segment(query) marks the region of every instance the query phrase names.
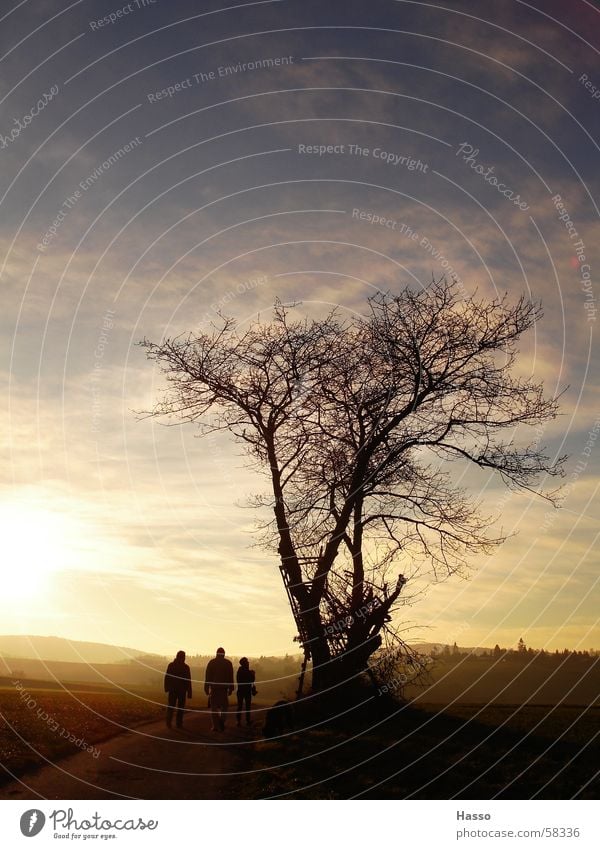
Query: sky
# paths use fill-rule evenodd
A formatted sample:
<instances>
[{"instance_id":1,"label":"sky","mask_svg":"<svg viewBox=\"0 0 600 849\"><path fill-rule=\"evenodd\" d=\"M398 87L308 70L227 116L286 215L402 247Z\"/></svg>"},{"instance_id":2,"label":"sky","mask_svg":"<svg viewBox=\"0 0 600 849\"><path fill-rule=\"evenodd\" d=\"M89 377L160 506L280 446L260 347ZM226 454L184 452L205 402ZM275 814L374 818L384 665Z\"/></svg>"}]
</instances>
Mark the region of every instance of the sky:
<instances>
[{"instance_id":1,"label":"sky","mask_svg":"<svg viewBox=\"0 0 600 849\"><path fill-rule=\"evenodd\" d=\"M471 475L467 482L509 538L492 556L473 559L469 575L435 585L398 615L408 640L513 647L520 637L538 649L600 647L598 585L600 394L598 390L598 132L600 117L600 8L587 0L423 3L404 0L268 0L224 5L224 0L24 1L3 5L0 19L0 240L2 424L0 482L0 631L114 643L153 652L210 652L218 645L250 655L296 652L295 629L274 556L258 548L249 498L264 485L226 434L200 439L193 425L171 425L138 415L158 400L163 382L137 343L208 328L220 309L243 324L268 315L275 299L298 302L298 315L317 315L331 308L364 313L367 296L454 275L462 292L541 299L545 316L521 342L518 370L543 382L549 397L563 391L560 417L535 435L553 456L568 452L563 507L557 511L536 495L510 493L491 475Z\"/></svg>"}]
</instances>

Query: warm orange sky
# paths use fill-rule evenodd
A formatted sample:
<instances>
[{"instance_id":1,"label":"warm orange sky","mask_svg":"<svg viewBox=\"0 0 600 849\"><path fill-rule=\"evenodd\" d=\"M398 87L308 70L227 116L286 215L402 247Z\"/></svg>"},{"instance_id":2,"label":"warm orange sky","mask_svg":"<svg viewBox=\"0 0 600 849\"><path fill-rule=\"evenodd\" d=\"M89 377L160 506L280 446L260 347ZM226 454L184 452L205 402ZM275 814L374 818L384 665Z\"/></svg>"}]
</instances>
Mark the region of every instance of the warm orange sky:
<instances>
[{"instance_id":1,"label":"warm orange sky","mask_svg":"<svg viewBox=\"0 0 600 849\"><path fill-rule=\"evenodd\" d=\"M179 648L208 653L221 643L234 654L296 652L293 624L274 557L253 546L254 513L243 504L262 484L225 436L197 440L192 426L166 428L133 412L153 405L162 384L136 342L207 327L220 307L243 323L267 315L275 298L302 301L297 313L316 315L333 305L360 311L373 291L426 285L433 274L454 273L467 293L526 295L543 301L545 317L523 343L519 370L544 381L548 395L565 389L561 417L538 435L552 454L568 452L564 508L556 512L535 496L508 493L497 478L471 472L464 480L511 537L493 556L474 561L471 577L429 587L416 605L402 609L411 639L470 645L515 645L521 635L529 645L551 649L600 647L597 555L600 409L597 375L598 157L597 45L591 43L600 14L583 2L522 4L489 4L481 18L467 2L448 9L410 4L264 2L233 11L179 0L140 9L98 29L89 4L79 4L45 24L57 9L51 1L11 14L1 26L6 55L1 80L5 108L0 126L3 376L3 457L0 509L2 559L1 630L107 642L168 654Z\"/></svg>"}]
</instances>

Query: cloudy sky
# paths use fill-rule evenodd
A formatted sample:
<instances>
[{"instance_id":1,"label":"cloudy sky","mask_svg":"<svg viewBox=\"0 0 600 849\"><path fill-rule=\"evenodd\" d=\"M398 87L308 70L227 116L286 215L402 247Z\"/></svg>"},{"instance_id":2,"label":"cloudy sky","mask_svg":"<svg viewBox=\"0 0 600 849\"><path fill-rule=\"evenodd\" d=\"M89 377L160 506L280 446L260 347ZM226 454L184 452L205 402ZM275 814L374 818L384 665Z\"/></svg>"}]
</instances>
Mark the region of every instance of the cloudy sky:
<instances>
[{"instance_id":1,"label":"cloudy sky","mask_svg":"<svg viewBox=\"0 0 600 849\"><path fill-rule=\"evenodd\" d=\"M549 396L564 390L561 417L537 436L553 455L568 452L563 509L555 512L539 497L507 493L494 477L473 477L469 482L510 538L493 556L472 562L472 576L431 587L416 605L401 611L413 639L475 645L515 645L520 636L536 648L598 647L598 507L600 408L597 373L598 166L600 10L587 0L423 3L404 0L266 0L224 4L222 0L106 0L22 0L0 16L0 219L3 379L0 522L3 580L0 602L1 632L43 634L115 643L158 652L227 650L253 654L295 651L294 628L275 560L256 547L248 498L263 486L227 438L199 439L192 426L168 427L135 415L156 401L162 383L136 342L207 327L220 308L243 323L267 314L275 298L300 301L299 312L317 313L333 305L360 312L372 292L426 284L443 273L456 276L464 293L525 295L543 302L544 318L522 343L518 369L543 381Z\"/></svg>"}]
</instances>

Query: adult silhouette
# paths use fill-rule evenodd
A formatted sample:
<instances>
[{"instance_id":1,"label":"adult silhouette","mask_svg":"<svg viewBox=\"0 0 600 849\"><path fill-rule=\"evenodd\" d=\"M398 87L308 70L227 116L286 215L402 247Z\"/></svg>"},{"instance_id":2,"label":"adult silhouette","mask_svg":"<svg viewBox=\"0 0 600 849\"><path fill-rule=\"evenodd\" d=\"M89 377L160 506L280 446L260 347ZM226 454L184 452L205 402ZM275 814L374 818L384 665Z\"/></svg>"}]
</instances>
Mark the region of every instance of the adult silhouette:
<instances>
[{"instance_id":1,"label":"adult silhouette","mask_svg":"<svg viewBox=\"0 0 600 849\"><path fill-rule=\"evenodd\" d=\"M164 689L168 696L168 703L166 719L167 727L171 728L174 711L176 715L176 726L182 728L186 696L192 699L192 688L190 667L185 663L186 655L184 651L180 650L173 661L168 665L164 680Z\"/></svg>"},{"instance_id":2,"label":"adult silhouette","mask_svg":"<svg viewBox=\"0 0 600 849\"><path fill-rule=\"evenodd\" d=\"M207 665L205 675L204 691L209 697L209 704L211 709L212 731L224 731L228 705L228 696L232 694L234 690L233 667L231 663L225 656L225 649L219 646L215 657L211 659Z\"/></svg>"}]
</instances>

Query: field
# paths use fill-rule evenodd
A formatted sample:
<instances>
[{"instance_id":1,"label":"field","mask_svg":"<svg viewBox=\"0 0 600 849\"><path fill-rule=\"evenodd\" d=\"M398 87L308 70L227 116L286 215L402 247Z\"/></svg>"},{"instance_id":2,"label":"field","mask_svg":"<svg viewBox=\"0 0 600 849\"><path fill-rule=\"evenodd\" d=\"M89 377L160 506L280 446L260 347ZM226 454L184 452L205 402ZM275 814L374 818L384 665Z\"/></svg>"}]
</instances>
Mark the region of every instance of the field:
<instances>
[{"instance_id":1,"label":"field","mask_svg":"<svg viewBox=\"0 0 600 849\"><path fill-rule=\"evenodd\" d=\"M252 792L254 797L339 799L358 798L486 799L493 798L588 798L597 798L600 787L598 783L600 708L487 705L472 705L441 712L439 705L406 706L394 716L373 721L373 712L365 710L338 722L338 728L316 728L304 735L292 734L284 743L258 742L254 760L255 773Z\"/></svg>"},{"instance_id":2,"label":"field","mask_svg":"<svg viewBox=\"0 0 600 849\"><path fill-rule=\"evenodd\" d=\"M93 750L95 744L120 732L122 728L159 718L163 712L161 695L155 692L130 694L109 688L95 690L73 687L69 690L53 689L50 685L40 686L40 682L22 681L20 690L6 682L0 688L0 765L6 768L0 773L0 784L10 780L10 774L21 775L31 769L42 765L45 759L52 761L88 748Z\"/></svg>"},{"instance_id":3,"label":"field","mask_svg":"<svg viewBox=\"0 0 600 849\"><path fill-rule=\"evenodd\" d=\"M240 748L233 736L223 738L219 775L230 775L219 784L219 798L422 798L426 799L475 798L597 798L599 793L600 666L597 660L504 661L455 659L437 663L426 686L411 688L412 698L397 702L388 694L377 696L372 688L353 693L358 703L309 699L294 705L296 725L275 742L261 738L262 716L258 713L251 733ZM6 769L0 773L0 785L15 775L31 774L34 768L82 750L94 753L96 745L120 733L121 729L164 718L164 694L155 687L138 687L132 692L89 682L67 685L24 679L15 683L0 679L0 762ZM268 707L296 682L291 670L265 666L258 681L259 696L256 706ZM187 728L191 741L210 742L204 698L197 687ZM154 788L154 798L168 798L172 788ZM201 746L197 754L210 760L210 747ZM157 746L147 745L162 764ZM172 756L166 741L165 758Z\"/></svg>"},{"instance_id":4,"label":"field","mask_svg":"<svg viewBox=\"0 0 600 849\"><path fill-rule=\"evenodd\" d=\"M598 768L600 761L600 659L578 654L517 656L514 652L499 657L462 655L438 658L422 682L405 687L403 692L388 688L394 697L404 696L404 706L382 713L374 702L326 726L315 727L309 734L291 735L283 744L257 743L255 757L257 770L255 795L300 798L348 798L356 796L378 798L598 798Z\"/></svg>"},{"instance_id":5,"label":"field","mask_svg":"<svg viewBox=\"0 0 600 849\"><path fill-rule=\"evenodd\" d=\"M436 660L426 680L419 685L408 686L405 690L406 696L419 702L446 705L454 703L487 704L567 704L580 705L600 703L600 659L575 656L518 657L515 652L512 657L496 660L490 658L468 656Z\"/></svg>"}]
</instances>

